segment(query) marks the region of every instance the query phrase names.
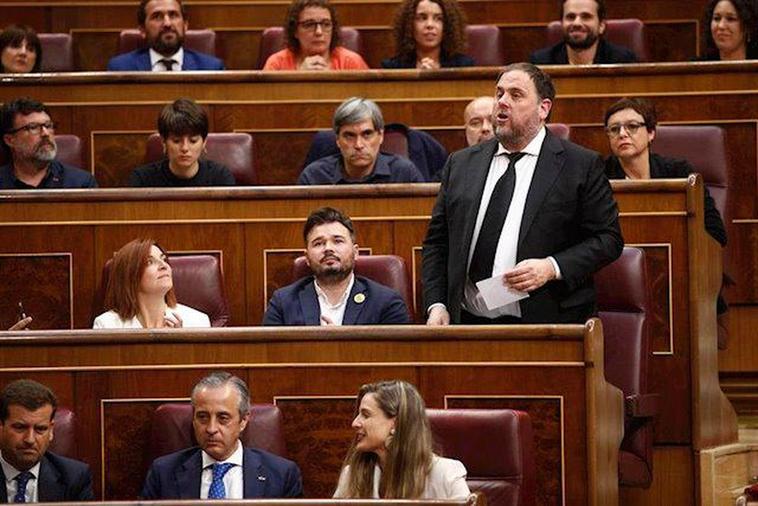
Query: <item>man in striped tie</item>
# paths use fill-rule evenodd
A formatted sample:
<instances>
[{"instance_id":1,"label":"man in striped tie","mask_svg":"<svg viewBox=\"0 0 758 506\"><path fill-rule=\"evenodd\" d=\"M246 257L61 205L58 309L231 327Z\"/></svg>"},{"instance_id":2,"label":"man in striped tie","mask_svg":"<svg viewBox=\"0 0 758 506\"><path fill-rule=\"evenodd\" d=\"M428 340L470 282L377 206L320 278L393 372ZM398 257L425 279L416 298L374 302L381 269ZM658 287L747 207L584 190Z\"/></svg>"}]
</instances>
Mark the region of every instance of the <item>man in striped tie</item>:
<instances>
[{"instance_id":1,"label":"man in striped tie","mask_svg":"<svg viewBox=\"0 0 758 506\"><path fill-rule=\"evenodd\" d=\"M0 474L4 486L0 487L0 503L19 503L84 501L94 499L90 468L85 463L57 455L47 450L53 438L54 418L57 407L57 400L50 388L31 380L21 379L8 384L0 394Z\"/></svg>"},{"instance_id":2,"label":"man in striped tie","mask_svg":"<svg viewBox=\"0 0 758 506\"><path fill-rule=\"evenodd\" d=\"M298 497L302 496L302 485L300 471L294 462L261 450L243 447L239 437L250 420L250 403L248 387L243 380L226 372L215 372L200 380L192 390L193 428L198 446L176 452L156 459L151 466L141 494L142 499L240 499Z\"/></svg>"}]
</instances>

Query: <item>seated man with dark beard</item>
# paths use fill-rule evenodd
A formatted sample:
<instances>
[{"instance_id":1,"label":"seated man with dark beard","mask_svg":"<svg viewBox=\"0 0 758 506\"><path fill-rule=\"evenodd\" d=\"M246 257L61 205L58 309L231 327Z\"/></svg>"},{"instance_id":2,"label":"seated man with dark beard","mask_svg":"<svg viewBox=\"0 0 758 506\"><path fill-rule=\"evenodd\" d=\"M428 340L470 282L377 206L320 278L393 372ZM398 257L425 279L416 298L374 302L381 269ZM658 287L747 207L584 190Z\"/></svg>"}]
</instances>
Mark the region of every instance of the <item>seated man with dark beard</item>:
<instances>
[{"instance_id":1,"label":"seated man with dark beard","mask_svg":"<svg viewBox=\"0 0 758 506\"><path fill-rule=\"evenodd\" d=\"M278 290L273 294L263 319L263 325L355 325L378 324L409 324L409 312L400 294L389 288L353 273L355 260L358 255L358 246L355 242L355 233L351 219L334 208L325 207L312 212L306 222L303 234L306 246L306 262L314 274Z\"/></svg>"},{"instance_id":2,"label":"seated man with dark beard","mask_svg":"<svg viewBox=\"0 0 758 506\"><path fill-rule=\"evenodd\" d=\"M563 36L563 41L553 46L537 50L530 55L529 61L534 64L542 65L547 64L570 64L574 65L632 63L637 62L637 56L628 48L610 43L603 36L606 30L606 11L605 0L564 0L560 11Z\"/></svg>"}]
</instances>

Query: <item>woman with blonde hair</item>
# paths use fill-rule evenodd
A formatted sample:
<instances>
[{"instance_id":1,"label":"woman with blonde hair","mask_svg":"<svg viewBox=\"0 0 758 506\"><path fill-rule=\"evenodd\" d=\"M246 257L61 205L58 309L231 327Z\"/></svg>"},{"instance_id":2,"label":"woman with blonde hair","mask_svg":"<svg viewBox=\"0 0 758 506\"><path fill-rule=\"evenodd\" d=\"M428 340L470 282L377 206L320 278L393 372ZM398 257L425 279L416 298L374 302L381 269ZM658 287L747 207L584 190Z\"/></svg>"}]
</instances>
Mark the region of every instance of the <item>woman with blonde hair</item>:
<instances>
[{"instance_id":1,"label":"woman with blonde hair","mask_svg":"<svg viewBox=\"0 0 758 506\"><path fill-rule=\"evenodd\" d=\"M95 318L93 328L115 328L210 327L209 317L204 313L190 307L177 303L173 287L172 270L165 252L156 242L150 239L135 239L122 247L114 256L111 266L105 301L105 307L109 310Z\"/></svg>"},{"instance_id":2,"label":"woman with blonde hair","mask_svg":"<svg viewBox=\"0 0 758 506\"><path fill-rule=\"evenodd\" d=\"M460 499L468 497L470 492L466 482L466 469L460 461L445 458L435 455L432 450L432 435L423 400L414 386L404 381L394 380L362 385L357 398L357 413L352 423L356 436L345 460L334 497L358 499L369 498L396 499Z\"/></svg>"}]
</instances>

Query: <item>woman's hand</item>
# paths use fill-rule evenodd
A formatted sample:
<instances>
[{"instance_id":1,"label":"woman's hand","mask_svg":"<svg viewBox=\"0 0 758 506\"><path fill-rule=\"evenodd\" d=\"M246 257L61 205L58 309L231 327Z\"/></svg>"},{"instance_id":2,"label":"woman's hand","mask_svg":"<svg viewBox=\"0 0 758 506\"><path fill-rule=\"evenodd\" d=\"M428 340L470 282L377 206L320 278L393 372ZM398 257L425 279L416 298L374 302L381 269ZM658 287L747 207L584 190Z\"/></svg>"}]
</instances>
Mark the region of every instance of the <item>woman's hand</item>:
<instances>
[{"instance_id":1,"label":"woman's hand","mask_svg":"<svg viewBox=\"0 0 758 506\"><path fill-rule=\"evenodd\" d=\"M314 55L305 58L300 64L298 68L300 70L329 70L329 63L323 56L319 55Z\"/></svg>"},{"instance_id":2,"label":"woman's hand","mask_svg":"<svg viewBox=\"0 0 758 506\"><path fill-rule=\"evenodd\" d=\"M424 57L419 61L417 63L417 69L435 70L440 68L440 63L436 60L432 58L428 57Z\"/></svg>"},{"instance_id":3,"label":"woman's hand","mask_svg":"<svg viewBox=\"0 0 758 506\"><path fill-rule=\"evenodd\" d=\"M171 310L167 310L164 319L164 323L165 327L174 328L183 328L183 322L179 314Z\"/></svg>"}]
</instances>

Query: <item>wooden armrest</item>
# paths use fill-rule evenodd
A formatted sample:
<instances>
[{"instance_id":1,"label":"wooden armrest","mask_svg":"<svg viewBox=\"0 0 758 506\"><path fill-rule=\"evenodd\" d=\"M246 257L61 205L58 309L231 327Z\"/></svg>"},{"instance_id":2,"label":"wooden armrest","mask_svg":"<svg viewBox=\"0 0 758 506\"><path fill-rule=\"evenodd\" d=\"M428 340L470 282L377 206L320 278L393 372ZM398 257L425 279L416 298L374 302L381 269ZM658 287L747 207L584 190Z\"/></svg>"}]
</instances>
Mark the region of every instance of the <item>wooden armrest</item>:
<instances>
[{"instance_id":1,"label":"wooden armrest","mask_svg":"<svg viewBox=\"0 0 758 506\"><path fill-rule=\"evenodd\" d=\"M630 416L637 418L650 418L656 416L659 412L658 404L660 396L659 394L636 394L625 398L625 413Z\"/></svg>"}]
</instances>

